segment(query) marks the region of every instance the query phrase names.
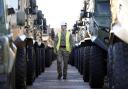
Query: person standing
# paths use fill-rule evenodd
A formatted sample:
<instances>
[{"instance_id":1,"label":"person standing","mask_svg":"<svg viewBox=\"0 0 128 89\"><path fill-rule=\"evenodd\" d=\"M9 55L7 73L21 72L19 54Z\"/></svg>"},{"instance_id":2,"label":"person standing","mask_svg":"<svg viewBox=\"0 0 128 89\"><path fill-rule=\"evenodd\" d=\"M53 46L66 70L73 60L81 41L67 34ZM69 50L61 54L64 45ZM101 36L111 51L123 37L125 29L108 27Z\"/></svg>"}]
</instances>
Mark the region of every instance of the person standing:
<instances>
[{"instance_id":1,"label":"person standing","mask_svg":"<svg viewBox=\"0 0 128 89\"><path fill-rule=\"evenodd\" d=\"M60 80L63 74L63 79L66 80L67 78L67 73L68 65L69 55L71 51L73 44L72 46L73 42L73 39L70 33L67 29L67 23L63 23L62 25L61 23L61 31L59 32L58 33L55 39L55 48L57 55L57 65L58 79ZM62 65L63 63L63 67L62 69ZM62 71L63 68L63 73Z\"/></svg>"}]
</instances>

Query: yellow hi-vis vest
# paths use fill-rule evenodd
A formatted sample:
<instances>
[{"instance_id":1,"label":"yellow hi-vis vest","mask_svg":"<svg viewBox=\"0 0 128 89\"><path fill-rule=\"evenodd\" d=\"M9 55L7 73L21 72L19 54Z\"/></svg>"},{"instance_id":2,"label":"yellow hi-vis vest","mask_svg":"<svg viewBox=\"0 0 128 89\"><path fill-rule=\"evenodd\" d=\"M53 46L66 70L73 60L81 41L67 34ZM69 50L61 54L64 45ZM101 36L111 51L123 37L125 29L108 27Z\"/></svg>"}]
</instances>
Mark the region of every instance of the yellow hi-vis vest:
<instances>
[{"instance_id":1,"label":"yellow hi-vis vest","mask_svg":"<svg viewBox=\"0 0 128 89\"><path fill-rule=\"evenodd\" d=\"M66 51L71 52L70 37L70 34L67 30L65 39L66 41ZM58 35L58 42L56 47L57 51L58 51L60 47L61 37L61 32L59 32Z\"/></svg>"}]
</instances>

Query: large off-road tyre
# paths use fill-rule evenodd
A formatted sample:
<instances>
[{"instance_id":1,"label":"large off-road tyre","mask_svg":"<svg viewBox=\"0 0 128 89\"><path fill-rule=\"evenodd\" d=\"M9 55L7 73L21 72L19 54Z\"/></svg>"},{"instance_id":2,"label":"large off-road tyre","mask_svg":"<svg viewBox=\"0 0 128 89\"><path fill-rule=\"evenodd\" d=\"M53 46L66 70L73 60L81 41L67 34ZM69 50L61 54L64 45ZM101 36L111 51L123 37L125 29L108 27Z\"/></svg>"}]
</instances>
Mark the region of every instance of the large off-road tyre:
<instances>
[{"instance_id":1,"label":"large off-road tyre","mask_svg":"<svg viewBox=\"0 0 128 89\"><path fill-rule=\"evenodd\" d=\"M45 45L43 44L41 44L40 49L41 55L40 53L41 58L40 56L41 59L40 60L42 61L41 66L42 67L41 70L42 68L41 72L44 72L45 70Z\"/></svg>"},{"instance_id":2,"label":"large off-road tyre","mask_svg":"<svg viewBox=\"0 0 128 89\"><path fill-rule=\"evenodd\" d=\"M72 49L74 50L72 50L70 55L69 64L73 66L75 65L74 62L75 59L74 58L75 54L74 56L75 48Z\"/></svg>"},{"instance_id":3,"label":"large off-road tyre","mask_svg":"<svg viewBox=\"0 0 128 89\"><path fill-rule=\"evenodd\" d=\"M90 46L88 46L84 48L84 55L83 68L83 78L84 82L89 82L89 67L90 53Z\"/></svg>"},{"instance_id":4,"label":"large off-road tyre","mask_svg":"<svg viewBox=\"0 0 128 89\"><path fill-rule=\"evenodd\" d=\"M54 58L54 48L51 48L52 56L52 63L55 59Z\"/></svg>"},{"instance_id":5,"label":"large off-road tyre","mask_svg":"<svg viewBox=\"0 0 128 89\"><path fill-rule=\"evenodd\" d=\"M90 51L90 55L89 68L89 83L92 89L93 88L102 88L104 84L104 80L105 70L104 71L105 67L104 56L104 51L100 48L97 46L92 46Z\"/></svg>"},{"instance_id":6,"label":"large off-road tyre","mask_svg":"<svg viewBox=\"0 0 128 89\"><path fill-rule=\"evenodd\" d=\"M3 75L7 77L6 80L6 82L2 82L0 82L0 89L15 89L15 66L14 64L12 71L7 75ZM1 81L4 79L5 78L1 79Z\"/></svg>"},{"instance_id":7,"label":"large off-road tyre","mask_svg":"<svg viewBox=\"0 0 128 89\"><path fill-rule=\"evenodd\" d=\"M81 47L80 52L80 74L83 75L83 69L84 57L84 47Z\"/></svg>"},{"instance_id":8,"label":"large off-road tyre","mask_svg":"<svg viewBox=\"0 0 128 89\"><path fill-rule=\"evenodd\" d=\"M77 50L77 62L76 65L77 63L76 67L78 70L79 72L79 47Z\"/></svg>"},{"instance_id":9,"label":"large off-road tyre","mask_svg":"<svg viewBox=\"0 0 128 89\"><path fill-rule=\"evenodd\" d=\"M72 66L75 66L75 48L73 48L72 59Z\"/></svg>"},{"instance_id":10,"label":"large off-road tyre","mask_svg":"<svg viewBox=\"0 0 128 89\"><path fill-rule=\"evenodd\" d=\"M80 61L81 61L80 57L81 53L80 55L80 49L79 47L78 54L78 63L77 67L80 74Z\"/></svg>"},{"instance_id":11,"label":"large off-road tyre","mask_svg":"<svg viewBox=\"0 0 128 89\"><path fill-rule=\"evenodd\" d=\"M49 55L50 53L49 57L50 67L52 64L52 56L53 52L52 54L52 49L53 48L49 47Z\"/></svg>"},{"instance_id":12,"label":"large off-road tyre","mask_svg":"<svg viewBox=\"0 0 128 89\"><path fill-rule=\"evenodd\" d=\"M10 77L9 81L10 85L10 88L8 89L16 89L15 86L15 62L11 72L9 76Z\"/></svg>"},{"instance_id":13,"label":"large off-road tyre","mask_svg":"<svg viewBox=\"0 0 128 89\"><path fill-rule=\"evenodd\" d=\"M113 81L114 81L112 85L112 89L127 89L128 87L128 44L127 44L123 42L117 42L119 43L115 43L113 46Z\"/></svg>"},{"instance_id":14,"label":"large off-road tyre","mask_svg":"<svg viewBox=\"0 0 128 89\"><path fill-rule=\"evenodd\" d=\"M39 63L40 65L39 60L39 47L37 42L35 42L34 47L35 51L36 63L36 76L37 78L40 73L40 70Z\"/></svg>"},{"instance_id":15,"label":"large off-road tyre","mask_svg":"<svg viewBox=\"0 0 128 89\"><path fill-rule=\"evenodd\" d=\"M108 82L108 86L106 86L110 89L112 89L113 81L113 48L111 44L108 49L108 53L107 66L107 74Z\"/></svg>"},{"instance_id":16,"label":"large off-road tyre","mask_svg":"<svg viewBox=\"0 0 128 89\"><path fill-rule=\"evenodd\" d=\"M27 66L26 59L26 48L24 47L20 48L19 46L17 49L16 60L15 69L16 73L15 76L16 82L15 80L16 84L15 82L16 86L16 89L26 89L26 79L27 71L26 73L27 68L26 70Z\"/></svg>"},{"instance_id":17,"label":"large off-road tyre","mask_svg":"<svg viewBox=\"0 0 128 89\"><path fill-rule=\"evenodd\" d=\"M74 64L77 69L77 65L78 55L77 50L78 52L78 48L75 48L74 53L74 57L75 55L74 60Z\"/></svg>"},{"instance_id":18,"label":"large off-road tyre","mask_svg":"<svg viewBox=\"0 0 128 89\"><path fill-rule=\"evenodd\" d=\"M27 67L27 83L28 85L32 85L34 81L35 75L35 66L34 62L35 64L34 53L33 40L28 38L27 40L26 38L26 44L27 42L26 49L26 53Z\"/></svg>"},{"instance_id":19,"label":"large off-road tyre","mask_svg":"<svg viewBox=\"0 0 128 89\"><path fill-rule=\"evenodd\" d=\"M78 68L80 75L81 73L81 46L79 49L79 61Z\"/></svg>"},{"instance_id":20,"label":"large off-road tyre","mask_svg":"<svg viewBox=\"0 0 128 89\"><path fill-rule=\"evenodd\" d=\"M42 56L41 51L41 46L38 46L38 53L37 51L38 55L38 58L37 56L38 60L38 66L37 64L38 68L38 70L39 76L41 74L42 70L42 61L41 54Z\"/></svg>"},{"instance_id":21,"label":"large off-road tyre","mask_svg":"<svg viewBox=\"0 0 128 89\"><path fill-rule=\"evenodd\" d=\"M45 51L45 67L50 67L51 63L52 59L51 61L51 48L47 47Z\"/></svg>"},{"instance_id":22,"label":"large off-road tyre","mask_svg":"<svg viewBox=\"0 0 128 89\"><path fill-rule=\"evenodd\" d=\"M34 81L36 78L36 57L35 48L33 44L33 52L34 64L34 70L35 74L34 77Z\"/></svg>"}]
</instances>

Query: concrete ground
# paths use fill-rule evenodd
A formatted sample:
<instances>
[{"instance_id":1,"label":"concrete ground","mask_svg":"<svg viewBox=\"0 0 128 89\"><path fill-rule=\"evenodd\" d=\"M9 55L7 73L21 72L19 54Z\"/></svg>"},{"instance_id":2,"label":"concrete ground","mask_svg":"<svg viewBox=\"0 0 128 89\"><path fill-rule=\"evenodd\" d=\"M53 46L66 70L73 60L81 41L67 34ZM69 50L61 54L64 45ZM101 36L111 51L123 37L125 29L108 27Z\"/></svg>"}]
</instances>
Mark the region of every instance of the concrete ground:
<instances>
[{"instance_id":1,"label":"concrete ground","mask_svg":"<svg viewBox=\"0 0 128 89\"><path fill-rule=\"evenodd\" d=\"M32 86L28 86L28 88L26 89L91 89L88 83L84 83L84 82L81 75L78 73L77 69L69 65L68 71L68 75L67 80L58 80L57 77L56 65L56 61L54 62L53 63L51 67L46 69L45 72L46 73L43 73L37 78Z\"/></svg>"}]
</instances>

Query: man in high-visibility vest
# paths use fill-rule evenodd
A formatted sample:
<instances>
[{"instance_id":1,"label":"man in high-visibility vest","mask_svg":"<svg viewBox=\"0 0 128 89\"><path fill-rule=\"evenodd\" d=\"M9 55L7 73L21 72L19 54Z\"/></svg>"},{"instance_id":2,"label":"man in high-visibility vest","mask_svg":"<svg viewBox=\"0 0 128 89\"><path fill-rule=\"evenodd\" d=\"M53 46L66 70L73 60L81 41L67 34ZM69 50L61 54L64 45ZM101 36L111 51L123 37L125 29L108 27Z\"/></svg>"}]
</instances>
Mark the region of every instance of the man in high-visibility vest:
<instances>
[{"instance_id":1,"label":"man in high-visibility vest","mask_svg":"<svg viewBox=\"0 0 128 89\"><path fill-rule=\"evenodd\" d=\"M63 23L62 25L61 23L61 32L58 32L58 33L55 39L55 47L57 54L57 65L58 79L60 80L62 76L63 75L63 79L66 80L67 78L67 73L68 65L69 55L71 51L73 45L71 44L75 44L74 43L73 39L69 31L65 30L67 29L67 23ZM63 67L63 73L62 72L62 64L64 64Z\"/></svg>"}]
</instances>

